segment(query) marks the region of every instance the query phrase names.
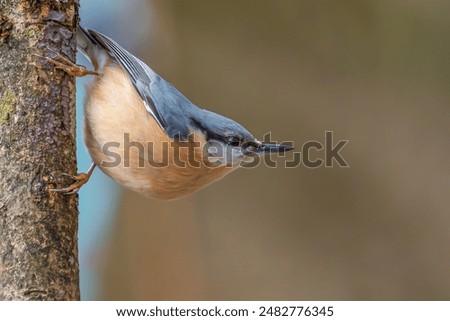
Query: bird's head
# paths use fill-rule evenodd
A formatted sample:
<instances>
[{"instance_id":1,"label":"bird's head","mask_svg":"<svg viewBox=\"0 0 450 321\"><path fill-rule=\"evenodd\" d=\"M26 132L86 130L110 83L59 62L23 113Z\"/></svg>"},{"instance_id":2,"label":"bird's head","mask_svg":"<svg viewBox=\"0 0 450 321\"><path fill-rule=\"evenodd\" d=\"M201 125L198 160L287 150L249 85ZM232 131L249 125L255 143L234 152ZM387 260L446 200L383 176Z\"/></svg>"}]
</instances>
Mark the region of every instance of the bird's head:
<instances>
[{"instance_id":1,"label":"bird's head","mask_svg":"<svg viewBox=\"0 0 450 321\"><path fill-rule=\"evenodd\" d=\"M238 167L244 162L251 162L255 157L259 157L265 153L275 153L279 154L294 148L289 145L281 144L268 144L261 142L254 137L248 130L238 123L226 117L206 110L202 110L201 117L194 120L193 125L195 131L200 132L205 136L206 145L205 152L210 162L231 167Z\"/></svg>"}]
</instances>

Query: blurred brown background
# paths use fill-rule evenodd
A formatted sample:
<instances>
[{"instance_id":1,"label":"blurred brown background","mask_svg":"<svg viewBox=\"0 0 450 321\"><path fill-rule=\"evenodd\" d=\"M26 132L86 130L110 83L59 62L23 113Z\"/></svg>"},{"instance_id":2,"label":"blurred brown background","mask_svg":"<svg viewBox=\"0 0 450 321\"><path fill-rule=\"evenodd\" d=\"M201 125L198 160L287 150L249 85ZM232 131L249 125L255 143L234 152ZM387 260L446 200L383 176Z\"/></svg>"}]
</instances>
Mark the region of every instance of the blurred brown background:
<instances>
[{"instance_id":1,"label":"blurred brown background","mask_svg":"<svg viewBox=\"0 0 450 321\"><path fill-rule=\"evenodd\" d=\"M152 27L141 36L142 47L135 53L198 105L237 120L259 137L271 130L275 140L293 140L299 152L303 143L312 140L324 141L324 131L334 131L335 140L347 139L351 142L341 151L351 168L271 168L241 169L190 198L172 202L156 202L124 190L114 227L96 264L101 278L101 299L112 300L346 300L450 300L450 89L450 2L446 0L317 1L313 0L281 1L149 0L148 13L141 11L137 19L154 16ZM140 24L137 20L129 28Z\"/></svg>"}]
</instances>

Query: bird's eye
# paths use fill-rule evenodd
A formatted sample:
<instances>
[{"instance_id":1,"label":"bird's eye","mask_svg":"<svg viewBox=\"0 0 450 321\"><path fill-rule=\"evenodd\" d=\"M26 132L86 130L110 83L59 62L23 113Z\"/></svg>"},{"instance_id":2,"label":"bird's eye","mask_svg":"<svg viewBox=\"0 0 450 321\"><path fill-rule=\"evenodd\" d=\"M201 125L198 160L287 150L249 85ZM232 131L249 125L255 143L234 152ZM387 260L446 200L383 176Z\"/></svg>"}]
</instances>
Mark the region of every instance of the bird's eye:
<instances>
[{"instance_id":1,"label":"bird's eye","mask_svg":"<svg viewBox=\"0 0 450 321\"><path fill-rule=\"evenodd\" d=\"M228 139L228 144L234 147L236 147L240 146L241 142L241 141L238 137L234 136L230 136Z\"/></svg>"}]
</instances>

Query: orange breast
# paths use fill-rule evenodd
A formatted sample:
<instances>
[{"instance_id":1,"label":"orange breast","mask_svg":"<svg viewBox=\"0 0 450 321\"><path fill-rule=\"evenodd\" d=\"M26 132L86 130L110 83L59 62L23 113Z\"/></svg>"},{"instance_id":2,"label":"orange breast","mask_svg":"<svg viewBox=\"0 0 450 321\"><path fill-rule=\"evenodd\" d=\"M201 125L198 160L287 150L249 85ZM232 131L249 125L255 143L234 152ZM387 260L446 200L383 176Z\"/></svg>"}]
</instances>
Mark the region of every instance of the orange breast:
<instances>
[{"instance_id":1,"label":"orange breast","mask_svg":"<svg viewBox=\"0 0 450 321\"><path fill-rule=\"evenodd\" d=\"M123 186L141 193L149 197L168 200L183 197L193 193L231 172L235 168L213 167L208 163L203 150L205 139L201 133L193 133L190 142L178 143L170 139L148 112L125 72L119 67L113 64L108 64L101 77L97 77L88 85L85 106L85 141L89 152L94 161L101 170Z\"/></svg>"}]
</instances>

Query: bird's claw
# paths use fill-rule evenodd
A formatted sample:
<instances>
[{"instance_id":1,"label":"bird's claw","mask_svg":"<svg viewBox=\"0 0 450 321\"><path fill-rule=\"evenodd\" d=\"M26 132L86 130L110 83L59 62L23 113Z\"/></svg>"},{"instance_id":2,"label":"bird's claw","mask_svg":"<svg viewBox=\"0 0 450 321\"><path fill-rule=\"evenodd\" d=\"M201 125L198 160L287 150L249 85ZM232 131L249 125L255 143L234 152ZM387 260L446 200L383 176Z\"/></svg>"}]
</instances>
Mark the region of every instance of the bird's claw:
<instances>
[{"instance_id":1,"label":"bird's claw","mask_svg":"<svg viewBox=\"0 0 450 321\"><path fill-rule=\"evenodd\" d=\"M49 57L42 56L35 54L37 56L46 60L54 65L56 69L60 69L63 70L70 75L77 77L83 77L87 75L99 75L98 71L93 71L89 70L85 67L74 63L59 53L55 52L56 58L57 59L53 59Z\"/></svg>"},{"instance_id":2,"label":"bird's claw","mask_svg":"<svg viewBox=\"0 0 450 321\"><path fill-rule=\"evenodd\" d=\"M65 195L71 195L77 193L82 186L88 181L90 177L90 173L81 173L76 175L72 175L65 173L60 174L63 176L69 177L75 181L74 183L67 187L58 189L50 189L50 191L55 192L61 193Z\"/></svg>"}]
</instances>

